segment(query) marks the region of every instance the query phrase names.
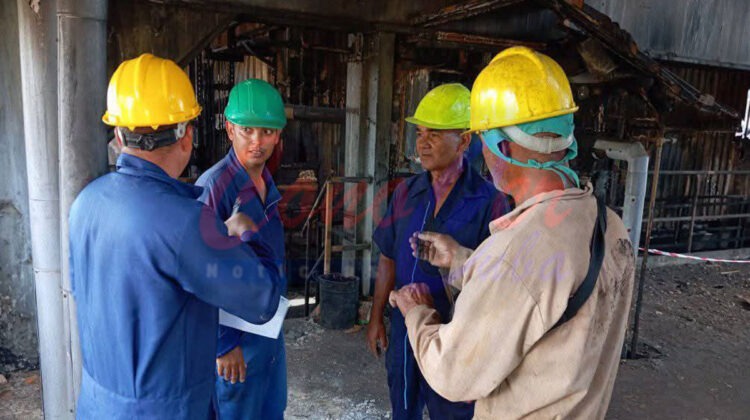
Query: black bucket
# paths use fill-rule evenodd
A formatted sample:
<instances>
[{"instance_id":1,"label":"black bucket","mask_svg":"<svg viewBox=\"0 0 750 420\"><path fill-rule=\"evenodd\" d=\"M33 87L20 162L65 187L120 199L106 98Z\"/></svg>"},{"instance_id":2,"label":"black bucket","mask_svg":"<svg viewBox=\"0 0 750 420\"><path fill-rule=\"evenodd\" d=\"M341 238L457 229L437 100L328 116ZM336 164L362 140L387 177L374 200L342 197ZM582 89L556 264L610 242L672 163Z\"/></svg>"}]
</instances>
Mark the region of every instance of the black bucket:
<instances>
[{"instance_id":1,"label":"black bucket","mask_svg":"<svg viewBox=\"0 0 750 420\"><path fill-rule=\"evenodd\" d=\"M319 284L320 304L320 323L323 327L331 329L344 329L352 327L356 320L358 310L359 290L359 281L358 277L346 277L338 273L333 273L329 274L316 276Z\"/></svg>"}]
</instances>

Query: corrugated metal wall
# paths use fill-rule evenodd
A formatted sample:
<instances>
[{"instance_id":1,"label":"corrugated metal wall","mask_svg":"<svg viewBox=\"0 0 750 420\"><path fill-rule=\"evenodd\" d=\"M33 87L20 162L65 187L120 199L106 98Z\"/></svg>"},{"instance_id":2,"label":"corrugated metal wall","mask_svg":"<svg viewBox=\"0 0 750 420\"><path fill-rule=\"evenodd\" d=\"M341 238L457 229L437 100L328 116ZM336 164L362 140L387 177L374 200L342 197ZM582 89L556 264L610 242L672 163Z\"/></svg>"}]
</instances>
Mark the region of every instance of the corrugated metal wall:
<instances>
[{"instance_id":1,"label":"corrugated metal wall","mask_svg":"<svg viewBox=\"0 0 750 420\"><path fill-rule=\"evenodd\" d=\"M630 32L641 49L653 57L663 59L750 69L750 13L750 1L744 0L586 0L586 3L608 16L623 28Z\"/></svg>"},{"instance_id":2,"label":"corrugated metal wall","mask_svg":"<svg viewBox=\"0 0 750 420\"><path fill-rule=\"evenodd\" d=\"M750 213L750 170L749 142L736 138L735 134L739 121L718 118L678 104L673 112L665 116L667 142L664 146L661 165L661 172L655 214L655 218L692 218L694 205L696 219L693 223L683 220L658 222L653 239L665 248L679 251L728 248L747 246L750 239L750 217L730 217ZM677 63L665 63L668 68L706 94L714 96L716 100L743 112L750 81L750 71ZM725 218L708 220L708 216L721 216ZM719 172L707 175L708 171Z\"/></svg>"}]
</instances>

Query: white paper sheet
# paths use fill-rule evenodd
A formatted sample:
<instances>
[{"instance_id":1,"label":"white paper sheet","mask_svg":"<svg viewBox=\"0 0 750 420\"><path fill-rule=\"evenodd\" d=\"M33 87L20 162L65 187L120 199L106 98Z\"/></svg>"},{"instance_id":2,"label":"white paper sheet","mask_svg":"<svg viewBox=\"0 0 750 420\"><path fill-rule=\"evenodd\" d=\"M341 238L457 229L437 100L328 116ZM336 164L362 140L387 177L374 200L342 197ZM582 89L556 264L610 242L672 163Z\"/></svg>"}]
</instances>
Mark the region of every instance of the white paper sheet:
<instances>
[{"instance_id":1,"label":"white paper sheet","mask_svg":"<svg viewBox=\"0 0 750 420\"><path fill-rule=\"evenodd\" d=\"M279 303L277 311L271 320L263 324L253 324L220 309L219 314L219 324L241 330L250 333L270 338L278 338L282 328L283 324L289 305L289 300L282 296Z\"/></svg>"}]
</instances>

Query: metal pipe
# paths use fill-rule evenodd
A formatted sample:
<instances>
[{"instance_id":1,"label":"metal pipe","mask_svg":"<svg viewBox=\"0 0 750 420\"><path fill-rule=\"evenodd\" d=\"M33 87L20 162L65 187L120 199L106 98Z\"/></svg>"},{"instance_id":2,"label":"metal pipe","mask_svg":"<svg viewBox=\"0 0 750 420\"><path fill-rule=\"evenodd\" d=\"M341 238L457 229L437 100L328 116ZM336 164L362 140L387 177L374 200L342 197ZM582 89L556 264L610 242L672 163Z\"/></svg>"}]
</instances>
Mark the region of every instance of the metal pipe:
<instances>
[{"instance_id":1,"label":"metal pipe","mask_svg":"<svg viewBox=\"0 0 750 420\"><path fill-rule=\"evenodd\" d=\"M594 149L604 150L609 158L626 161L628 166L626 181L626 186L622 218L624 224L629 233L635 256L637 255L641 232L643 216L643 211L647 186L647 174L649 158L648 154L640 142L627 143L603 140L596 140Z\"/></svg>"},{"instance_id":2,"label":"metal pipe","mask_svg":"<svg viewBox=\"0 0 750 420\"><path fill-rule=\"evenodd\" d=\"M344 152L344 177L353 177L367 173L366 163L363 157L367 150L367 146L370 135L374 135L374 129L370 129L377 121L374 108L377 103L377 96L373 96L374 92L370 89L373 77L377 77L377 73L371 74L373 58L363 56L372 54L375 45L371 44L378 38L357 34L349 34L347 45L357 59L348 60L346 74L346 118L344 128L345 133ZM358 186L344 185L343 225L347 233L344 243L356 243L357 228L361 226L353 216L357 209L347 209L346 197L357 197ZM351 276L355 275L356 252L348 251L341 254L341 273L345 276ZM355 199L354 207L358 205Z\"/></svg>"},{"instance_id":3,"label":"metal pipe","mask_svg":"<svg viewBox=\"0 0 750 420\"><path fill-rule=\"evenodd\" d=\"M41 371L43 411L46 418L74 418L73 392L67 388L67 372L66 341L63 324L63 301L61 293L61 278L59 198L57 100L57 34L56 1L42 2L35 7L25 0L17 0L19 25L20 53L26 164L28 186L31 240L37 312L37 318Z\"/></svg>"},{"instance_id":4,"label":"metal pipe","mask_svg":"<svg viewBox=\"0 0 750 420\"><path fill-rule=\"evenodd\" d=\"M305 280L304 284L305 314L306 318L309 314L309 275L310 271L309 262L310 234L309 230L304 230L307 225L307 221L304 226L302 231L305 236ZM309 216L308 214L308 220L309 222L309 217L312 213L312 209Z\"/></svg>"},{"instance_id":5,"label":"metal pipe","mask_svg":"<svg viewBox=\"0 0 750 420\"><path fill-rule=\"evenodd\" d=\"M107 84L106 49L106 34L107 0L58 0L57 16L58 22L58 102L58 142L60 158L60 209L63 308L63 320L68 340L66 347L70 361L68 373L69 386L73 391L74 399L80 391L81 369L81 359L75 307L71 292L70 269L69 265L68 218L70 208L77 195L90 181L107 172L107 139L105 126L101 122L101 116L105 106Z\"/></svg>"},{"instance_id":6,"label":"metal pipe","mask_svg":"<svg viewBox=\"0 0 750 420\"><path fill-rule=\"evenodd\" d=\"M639 277L635 309L633 332L631 342L629 353L629 358L634 359L637 354L637 347L639 335L640 316L642 305L642 299L643 289L646 277L646 270L649 253L644 251ZM649 218L647 224L646 236L644 246L645 249L649 249L652 230L654 223L653 217L658 186L660 166L664 140L660 138L657 140L654 164L654 174L652 178L651 193L649 204Z\"/></svg>"},{"instance_id":7,"label":"metal pipe","mask_svg":"<svg viewBox=\"0 0 750 420\"><path fill-rule=\"evenodd\" d=\"M746 218L750 218L750 213L740 213L736 214L714 215L696 216L694 221L719 220L731 219ZM689 216L677 216L673 217L662 217L652 219L656 223L674 222L683 221L691 221L693 217Z\"/></svg>"},{"instance_id":8,"label":"metal pipe","mask_svg":"<svg viewBox=\"0 0 750 420\"><path fill-rule=\"evenodd\" d=\"M325 185L326 190L325 197L325 209L324 232L324 274L330 274L331 258L332 225L333 215L333 188L331 183L327 182Z\"/></svg>"},{"instance_id":9,"label":"metal pipe","mask_svg":"<svg viewBox=\"0 0 750 420\"><path fill-rule=\"evenodd\" d=\"M750 175L750 170L670 170L666 171L661 171L659 176L670 175ZM653 171L649 171L649 174L653 174Z\"/></svg>"}]
</instances>

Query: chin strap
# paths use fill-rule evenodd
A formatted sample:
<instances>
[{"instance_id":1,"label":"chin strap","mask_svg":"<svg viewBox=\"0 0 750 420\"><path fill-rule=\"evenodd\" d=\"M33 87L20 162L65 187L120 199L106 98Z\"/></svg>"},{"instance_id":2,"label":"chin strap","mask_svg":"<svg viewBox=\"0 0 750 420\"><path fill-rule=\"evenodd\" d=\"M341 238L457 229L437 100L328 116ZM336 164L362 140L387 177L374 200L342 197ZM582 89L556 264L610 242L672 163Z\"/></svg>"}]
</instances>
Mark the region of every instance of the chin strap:
<instances>
[{"instance_id":1,"label":"chin strap","mask_svg":"<svg viewBox=\"0 0 750 420\"><path fill-rule=\"evenodd\" d=\"M523 167L552 171L560 177L564 186L580 188L579 176L566 163L577 156L578 150L577 143L572 133L568 137L548 138L531 136L515 126L483 131L481 133L486 145L490 151L508 163ZM557 161L539 162L533 159L523 162L517 160L502 153L500 146L501 141L511 141L531 150L547 154L567 149L566 156ZM550 145L544 144L549 141Z\"/></svg>"},{"instance_id":2,"label":"chin strap","mask_svg":"<svg viewBox=\"0 0 750 420\"><path fill-rule=\"evenodd\" d=\"M161 131L153 133L141 134L129 130L122 127L117 127L124 146L148 151L152 151L158 148L167 146L175 143L180 139L185 136L189 122L180 122L174 129Z\"/></svg>"}]
</instances>

